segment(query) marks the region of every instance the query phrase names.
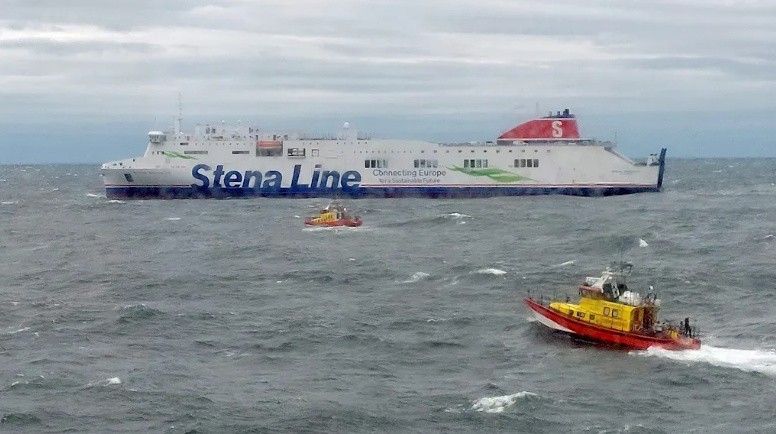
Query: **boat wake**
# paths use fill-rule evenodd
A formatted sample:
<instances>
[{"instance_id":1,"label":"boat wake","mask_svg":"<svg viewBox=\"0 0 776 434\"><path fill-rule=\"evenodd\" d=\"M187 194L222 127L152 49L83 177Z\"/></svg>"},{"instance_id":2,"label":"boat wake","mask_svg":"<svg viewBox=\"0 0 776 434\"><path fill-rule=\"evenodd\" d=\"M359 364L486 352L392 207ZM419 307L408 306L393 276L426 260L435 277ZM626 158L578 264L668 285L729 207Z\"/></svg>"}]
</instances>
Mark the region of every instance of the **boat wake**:
<instances>
[{"instance_id":1,"label":"boat wake","mask_svg":"<svg viewBox=\"0 0 776 434\"><path fill-rule=\"evenodd\" d=\"M490 413L502 413L506 408L510 407L519 399L533 396L537 396L535 393L524 391L510 395L481 398L473 403L471 409L476 411Z\"/></svg>"},{"instance_id":2,"label":"boat wake","mask_svg":"<svg viewBox=\"0 0 776 434\"><path fill-rule=\"evenodd\" d=\"M635 351L630 354L657 357L686 362L702 362L721 367L732 368L748 372L757 372L776 377L776 350L748 350L716 347L703 345L699 350L672 351L654 347L643 351Z\"/></svg>"}]
</instances>

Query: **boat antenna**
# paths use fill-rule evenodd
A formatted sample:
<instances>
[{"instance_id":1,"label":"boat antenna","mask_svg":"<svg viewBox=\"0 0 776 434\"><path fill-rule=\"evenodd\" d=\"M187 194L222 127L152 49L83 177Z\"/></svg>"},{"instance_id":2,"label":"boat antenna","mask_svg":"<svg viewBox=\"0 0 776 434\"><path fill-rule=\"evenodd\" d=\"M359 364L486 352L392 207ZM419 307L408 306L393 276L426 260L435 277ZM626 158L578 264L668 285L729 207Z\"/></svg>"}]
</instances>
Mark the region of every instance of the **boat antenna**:
<instances>
[{"instance_id":1,"label":"boat antenna","mask_svg":"<svg viewBox=\"0 0 776 434\"><path fill-rule=\"evenodd\" d=\"M176 135L180 134L181 132L182 114L182 98L180 90L178 93L178 116L175 123L175 131Z\"/></svg>"}]
</instances>

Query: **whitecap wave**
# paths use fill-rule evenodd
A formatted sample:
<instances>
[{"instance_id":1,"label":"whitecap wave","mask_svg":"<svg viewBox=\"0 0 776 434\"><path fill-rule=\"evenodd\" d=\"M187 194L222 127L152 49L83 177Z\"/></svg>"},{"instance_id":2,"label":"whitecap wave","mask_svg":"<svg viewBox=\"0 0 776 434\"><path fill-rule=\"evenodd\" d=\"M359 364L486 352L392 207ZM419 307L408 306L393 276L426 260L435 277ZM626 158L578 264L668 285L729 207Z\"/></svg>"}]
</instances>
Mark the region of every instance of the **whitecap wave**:
<instances>
[{"instance_id":1,"label":"whitecap wave","mask_svg":"<svg viewBox=\"0 0 776 434\"><path fill-rule=\"evenodd\" d=\"M86 384L86 387L102 386L117 385L121 384L122 383L119 377L113 377L108 379L100 381L93 383L91 382Z\"/></svg>"},{"instance_id":2,"label":"whitecap wave","mask_svg":"<svg viewBox=\"0 0 776 434\"><path fill-rule=\"evenodd\" d=\"M172 221L177 221L182 219L179 217L168 217L166 218L165 219L165 220Z\"/></svg>"},{"instance_id":3,"label":"whitecap wave","mask_svg":"<svg viewBox=\"0 0 776 434\"><path fill-rule=\"evenodd\" d=\"M11 205L18 204L18 201L2 201L0 204L5 205Z\"/></svg>"},{"instance_id":4,"label":"whitecap wave","mask_svg":"<svg viewBox=\"0 0 776 434\"><path fill-rule=\"evenodd\" d=\"M476 411L490 413L502 413L506 408L511 407L515 403L517 399L524 398L530 396L536 396L536 394L531 392L523 391L510 395L491 397L485 397L480 399L473 403L471 409Z\"/></svg>"},{"instance_id":5,"label":"whitecap wave","mask_svg":"<svg viewBox=\"0 0 776 434\"><path fill-rule=\"evenodd\" d=\"M103 195L91 193L87 193L86 196L89 197L97 198L102 197L106 197Z\"/></svg>"},{"instance_id":6,"label":"whitecap wave","mask_svg":"<svg viewBox=\"0 0 776 434\"><path fill-rule=\"evenodd\" d=\"M475 274L479 274L498 275L502 275L506 274L506 271L494 268L483 268L485 269L481 269L474 271Z\"/></svg>"},{"instance_id":7,"label":"whitecap wave","mask_svg":"<svg viewBox=\"0 0 776 434\"><path fill-rule=\"evenodd\" d=\"M641 239L639 239L639 246L642 247L648 247L649 245L645 240Z\"/></svg>"},{"instance_id":8,"label":"whitecap wave","mask_svg":"<svg viewBox=\"0 0 776 434\"><path fill-rule=\"evenodd\" d=\"M556 267L561 267L575 264L576 261L574 260L568 260L570 261L566 261L560 264L557 264Z\"/></svg>"},{"instance_id":9,"label":"whitecap wave","mask_svg":"<svg viewBox=\"0 0 776 434\"><path fill-rule=\"evenodd\" d=\"M776 350L749 350L715 347L703 344L699 350L672 351L654 347L643 351L634 351L632 354L662 358L691 363L701 362L721 367L732 368L750 372L758 372L776 377Z\"/></svg>"},{"instance_id":10,"label":"whitecap wave","mask_svg":"<svg viewBox=\"0 0 776 434\"><path fill-rule=\"evenodd\" d=\"M440 215L440 217L456 219L467 218L471 218L472 216L466 214L455 212L451 213L445 214Z\"/></svg>"},{"instance_id":11,"label":"whitecap wave","mask_svg":"<svg viewBox=\"0 0 776 434\"><path fill-rule=\"evenodd\" d=\"M430 274L428 273L422 272L418 271L420 272L416 272L410 277L411 278L401 283L414 283L426 278L430 276Z\"/></svg>"},{"instance_id":12,"label":"whitecap wave","mask_svg":"<svg viewBox=\"0 0 776 434\"><path fill-rule=\"evenodd\" d=\"M119 200L115 200L115 199L113 200L109 200L108 203L115 203L122 204L126 202Z\"/></svg>"}]
</instances>

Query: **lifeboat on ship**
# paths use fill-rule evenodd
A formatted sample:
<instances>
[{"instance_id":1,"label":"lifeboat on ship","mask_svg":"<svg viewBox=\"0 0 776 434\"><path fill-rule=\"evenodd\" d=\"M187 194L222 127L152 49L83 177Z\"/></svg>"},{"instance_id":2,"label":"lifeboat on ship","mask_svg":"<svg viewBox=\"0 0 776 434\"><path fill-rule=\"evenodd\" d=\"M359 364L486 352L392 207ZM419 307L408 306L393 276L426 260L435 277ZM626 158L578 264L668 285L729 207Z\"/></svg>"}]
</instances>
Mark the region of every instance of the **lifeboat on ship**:
<instances>
[{"instance_id":1,"label":"lifeboat on ship","mask_svg":"<svg viewBox=\"0 0 776 434\"><path fill-rule=\"evenodd\" d=\"M629 289L626 280L632 270L632 264L625 262L615 262L598 277L587 277L578 289L579 300L574 304L568 296L564 301L544 298L535 298L530 294L524 300L530 312L538 322L551 329L568 334L577 339L630 349L644 350L653 346L669 350L694 350L700 348L701 342L697 328L691 325L689 317L678 323L659 322L657 316L662 302L651 289L645 297Z\"/></svg>"},{"instance_id":2,"label":"lifeboat on ship","mask_svg":"<svg viewBox=\"0 0 776 434\"><path fill-rule=\"evenodd\" d=\"M361 226L363 222L359 216L352 215L342 203L338 202L332 202L320 211L319 215L308 217L305 221L305 225L309 226L332 227L342 226L351 227L356 227Z\"/></svg>"}]
</instances>

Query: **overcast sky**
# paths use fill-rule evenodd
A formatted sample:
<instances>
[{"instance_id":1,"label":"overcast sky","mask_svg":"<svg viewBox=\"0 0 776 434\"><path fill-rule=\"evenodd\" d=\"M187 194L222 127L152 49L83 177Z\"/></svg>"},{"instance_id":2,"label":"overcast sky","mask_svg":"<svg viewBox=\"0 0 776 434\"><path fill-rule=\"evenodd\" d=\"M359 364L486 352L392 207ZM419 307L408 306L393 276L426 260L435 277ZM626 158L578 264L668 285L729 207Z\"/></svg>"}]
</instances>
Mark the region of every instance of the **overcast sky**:
<instances>
[{"instance_id":1,"label":"overcast sky","mask_svg":"<svg viewBox=\"0 0 776 434\"><path fill-rule=\"evenodd\" d=\"M98 162L142 154L148 129L170 125L182 93L185 127L210 121L244 122L266 128L335 133L344 120L375 137L465 141L490 139L537 112L569 108L578 115L582 135L611 140L616 133L621 152L638 158L668 145L670 157L776 156L776 1L767 0L572 0L550 1L494 0L128 0L0 0L0 163L57 162Z\"/></svg>"}]
</instances>

